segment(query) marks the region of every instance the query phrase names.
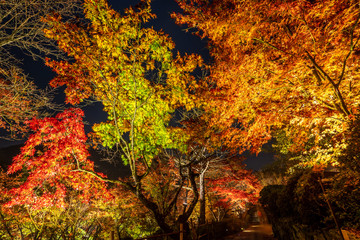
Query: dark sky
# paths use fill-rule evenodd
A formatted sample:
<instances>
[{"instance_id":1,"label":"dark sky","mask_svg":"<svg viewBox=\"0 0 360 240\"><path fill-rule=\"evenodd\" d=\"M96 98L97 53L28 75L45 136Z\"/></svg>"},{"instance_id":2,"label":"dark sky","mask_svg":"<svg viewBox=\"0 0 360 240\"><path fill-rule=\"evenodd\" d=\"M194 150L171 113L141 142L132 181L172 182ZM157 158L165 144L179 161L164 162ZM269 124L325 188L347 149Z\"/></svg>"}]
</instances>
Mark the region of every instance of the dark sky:
<instances>
[{"instance_id":1,"label":"dark sky","mask_svg":"<svg viewBox=\"0 0 360 240\"><path fill-rule=\"evenodd\" d=\"M176 49L182 53L196 53L201 55L205 61L209 62L209 54L206 46L206 42L198 37L184 31L187 26L178 26L170 16L171 12L181 12L181 10L175 1L176 0L152 0L152 4L151 4L153 12L157 15L156 19L152 20L149 24L153 26L155 30L161 30L170 36L175 43ZM40 88L44 88L48 86L49 81L55 76L53 72L40 61L35 62L30 58L24 56L24 69L31 79L33 79ZM101 110L101 106L90 106L85 109L86 118L84 120L91 124L86 129L90 131L90 127L93 123L102 121L106 119L106 115ZM248 155L248 159L244 162L252 169L257 169L263 165L271 162L272 156L271 154L266 154L262 153L257 157ZM126 8L132 5L135 5L141 1L138 0L108 0L113 9L121 12ZM5 141L0 141L0 146L5 147L15 143ZM57 97L58 101L62 101L64 97L63 93L60 92Z\"/></svg>"},{"instance_id":2,"label":"dark sky","mask_svg":"<svg viewBox=\"0 0 360 240\"><path fill-rule=\"evenodd\" d=\"M149 23L154 26L154 29L158 30L162 30L172 38L176 45L176 49L183 53L197 53L202 55L203 57L208 58L208 52L206 47L206 43L196 36L195 36L190 33L185 33L184 29L187 26L178 26L175 22L169 15L173 12L181 12L181 10L177 3L173 0L152 0L151 6L153 11L158 17ZM141 1L138 0L109 0L110 5L116 10L121 12L124 9L132 5L135 5Z\"/></svg>"}]
</instances>

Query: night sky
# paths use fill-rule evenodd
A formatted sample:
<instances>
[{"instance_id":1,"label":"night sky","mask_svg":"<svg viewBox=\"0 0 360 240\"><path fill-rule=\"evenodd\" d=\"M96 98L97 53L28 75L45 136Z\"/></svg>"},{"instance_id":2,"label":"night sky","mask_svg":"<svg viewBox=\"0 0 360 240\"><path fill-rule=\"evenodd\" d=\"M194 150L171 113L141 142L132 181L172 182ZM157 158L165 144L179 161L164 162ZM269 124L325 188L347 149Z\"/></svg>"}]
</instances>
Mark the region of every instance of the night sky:
<instances>
[{"instance_id":1,"label":"night sky","mask_svg":"<svg viewBox=\"0 0 360 240\"><path fill-rule=\"evenodd\" d=\"M176 0L152 0L151 6L153 11L157 16L157 18L150 21L149 25L154 27L155 30L161 30L170 36L176 45L176 51L178 51L182 54L187 53L195 53L199 54L204 58L205 62L209 62L210 57L206 45L206 41L190 33L185 32L186 26L182 26L176 25L174 20L169 16L173 12L181 12L181 10L175 1ZM25 71L38 87L43 88L47 88L49 81L56 75L40 61L34 61L30 58L22 55L23 61L23 67ZM88 132L92 124L106 119L105 113L101 111L101 106L99 105L85 107L85 121L89 123L86 128ZM248 158L245 162L249 168L257 170L262 166L272 161L272 154L266 153L261 153L258 157L246 155ZM126 8L132 5L135 5L141 1L138 0L108 0L113 9L121 12ZM56 99L57 102L63 102L64 98L63 89L59 89ZM0 147L5 147L17 143L0 140Z\"/></svg>"}]
</instances>

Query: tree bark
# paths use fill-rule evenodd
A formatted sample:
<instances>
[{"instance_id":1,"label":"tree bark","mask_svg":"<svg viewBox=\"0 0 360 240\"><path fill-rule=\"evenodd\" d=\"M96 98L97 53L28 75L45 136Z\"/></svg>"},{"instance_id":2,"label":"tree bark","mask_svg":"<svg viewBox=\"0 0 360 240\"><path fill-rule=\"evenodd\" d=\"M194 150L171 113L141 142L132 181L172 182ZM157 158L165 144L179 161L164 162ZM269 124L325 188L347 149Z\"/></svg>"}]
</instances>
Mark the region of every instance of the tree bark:
<instances>
[{"instance_id":1,"label":"tree bark","mask_svg":"<svg viewBox=\"0 0 360 240\"><path fill-rule=\"evenodd\" d=\"M206 203L205 196L205 192L204 179L205 171L202 171L199 177L199 196L200 210L199 223L200 225L205 224L205 207Z\"/></svg>"},{"instance_id":2,"label":"tree bark","mask_svg":"<svg viewBox=\"0 0 360 240\"><path fill-rule=\"evenodd\" d=\"M202 164L201 172L199 178L199 197L200 209L199 224L205 224L206 217L205 208L206 204L205 193L205 181L204 177L209 165L209 162L204 163L206 164Z\"/></svg>"}]
</instances>

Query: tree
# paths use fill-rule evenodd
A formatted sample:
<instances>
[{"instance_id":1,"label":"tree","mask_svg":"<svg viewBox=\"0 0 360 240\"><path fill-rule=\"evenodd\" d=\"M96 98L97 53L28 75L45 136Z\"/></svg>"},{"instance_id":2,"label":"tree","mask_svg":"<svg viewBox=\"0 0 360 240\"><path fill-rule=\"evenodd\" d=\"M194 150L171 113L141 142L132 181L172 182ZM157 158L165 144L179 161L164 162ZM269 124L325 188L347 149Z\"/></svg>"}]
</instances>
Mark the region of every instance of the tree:
<instances>
[{"instance_id":1,"label":"tree","mask_svg":"<svg viewBox=\"0 0 360 240\"><path fill-rule=\"evenodd\" d=\"M353 171L358 172L360 171L359 164L360 156L359 147L360 141L359 143L360 118L359 114L356 114L351 120L350 125L349 123L349 128L346 133L346 138L347 144L346 148L342 151L338 159L339 162L341 167L345 169L350 169Z\"/></svg>"},{"instance_id":2,"label":"tree","mask_svg":"<svg viewBox=\"0 0 360 240\"><path fill-rule=\"evenodd\" d=\"M187 229L187 220L191 215L198 201L198 187L195 183L196 175L192 165L186 165L186 161L173 156L166 153L159 156L154 164L155 164L154 168L144 179L142 184L147 195L152 198L155 203L159 206L159 210L163 216L167 218L167 221L170 226L176 226L183 223Z\"/></svg>"},{"instance_id":3,"label":"tree","mask_svg":"<svg viewBox=\"0 0 360 240\"><path fill-rule=\"evenodd\" d=\"M104 197L90 196L91 200L84 203L84 198L80 197L81 190L67 187L63 207L59 207L53 204L31 204L13 203L9 208L9 201L14 200L12 189L16 189L25 186L24 178L26 180L29 174L24 171L16 175L10 175L0 170L0 190L3 193L0 198L0 237L3 239L69 239L98 238L109 239L112 232L116 233L119 239L130 237L137 238L154 233L157 228L154 220L149 213L149 210L143 207L141 203L128 191L124 188L117 185L108 186L106 191ZM43 194L48 193L53 193L52 189L44 189ZM108 194L112 196L111 200L107 199ZM54 169L48 169L48 171L54 171Z\"/></svg>"},{"instance_id":4,"label":"tree","mask_svg":"<svg viewBox=\"0 0 360 240\"><path fill-rule=\"evenodd\" d=\"M132 177L129 181L116 181L131 190L143 204L152 211L160 227L166 232L170 232L171 228L166 224L165 217L161 212L157 204L145 196L141 181L151 172L153 159L164 149L174 148L184 149L186 137L180 128L169 127L169 123L175 110L180 107L191 109L194 105L193 97L189 92L197 84L191 73L202 61L197 55L173 56L174 43L166 35L151 28L146 28L142 25L156 16L150 12L150 1L144 1L138 9L128 8L123 16L111 9L105 0L90 1L86 0L84 4L85 12L85 19L81 19L78 23L64 23L59 15L49 17L46 22L51 27L46 30L47 37L56 40L60 48L66 52L75 61L47 61L48 66L52 67L58 76L50 82L52 86L59 86L66 85L66 102L76 104L90 98L102 103L108 116L108 121L95 125L93 129L99 143L120 156L124 163L130 166ZM96 176L105 181L109 180L86 169L79 168L79 170ZM145 172L139 172L138 165L145 165Z\"/></svg>"},{"instance_id":5,"label":"tree","mask_svg":"<svg viewBox=\"0 0 360 240\"><path fill-rule=\"evenodd\" d=\"M176 163L175 166L178 170L181 177L181 184L188 185L192 187L185 186L185 196L184 193L181 197L183 205L183 212L189 214L189 218L192 213L198 201L200 206L199 221L200 225L205 223L205 185L204 178L205 174L208 169L209 164L215 155L210 154L206 151L206 147L197 145L188 141L188 150L184 153L178 152L167 153L167 154L171 160L173 158ZM185 181L191 182L190 184L186 184ZM198 177L198 183L196 183L196 177ZM189 200L187 199L192 199L189 205Z\"/></svg>"},{"instance_id":6,"label":"tree","mask_svg":"<svg viewBox=\"0 0 360 240\"><path fill-rule=\"evenodd\" d=\"M0 21L1 25L0 30L0 48L1 56L0 65L2 69L8 69L14 65L14 61L18 58L13 53L13 48L23 51L35 58L43 58L44 55L51 55L60 56L61 54L56 46L55 42L45 37L43 30L47 27L46 23L41 20L47 16L56 12L67 18L72 18L78 13L81 6L79 0L35 0L31 1L25 0L7 0L5 1L0 1Z\"/></svg>"},{"instance_id":7,"label":"tree","mask_svg":"<svg viewBox=\"0 0 360 240\"><path fill-rule=\"evenodd\" d=\"M107 189L105 183L93 176L76 170L80 167L89 171L94 171L94 164L87 159L89 155L85 144L86 140L82 119L83 113L80 109L70 109L58 114L55 118L34 119L29 121L30 128L33 132L21 149L21 153L14 158L8 169L7 179L2 177L0 186L3 194L1 200L1 207L0 211L8 237L13 239L23 237L31 237L35 239L45 238L52 239L56 235L62 236L63 238L97 234L98 224L105 214L101 206L105 205L108 200L114 198ZM100 176L105 176L99 173Z\"/></svg>"},{"instance_id":8,"label":"tree","mask_svg":"<svg viewBox=\"0 0 360 240\"><path fill-rule=\"evenodd\" d=\"M118 237L120 239L132 237L133 238L139 238L150 235L155 233L158 229L156 222L149 209L145 208L141 202L130 192L126 188L119 185L115 185L109 190L114 197L114 201L109 201L105 204L97 205L101 209L104 211L104 215L109 219L105 222L100 222L104 228L107 228L109 233L112 229Z\"/></svg>"},{"instance_id":9,"label":"tree","mask_svg":"<svg viewBox=\"0 0 360 240\"><path fill-rule=\"evenodd\" d=\"M28 79L19 66L21 62L18 56L20 52L30 55L35 59L47 56L63 57L63 53L57 48L55 42L45 37L43 31L47 24L41 19L54 12L58 12L65 16L69 19L78 12L80 5L78 0L35 0L31 1L27 0L5 0L0 2L0 98L0 127L6 130L10 135L2 134L1 138L12 139L22 138L27 130L25 121L36 116L45 116L44 111L45 108L53 109L55 106L51 103L52 97L52 93L43 90L39 90L32 81Z\"/></svg>"},{"instance_id":10,"label":"tree","mask_svg":"<svg viewBox=\"0 0 360 240\"><path fill-rule=\"evenodd\" d=\"M6 203L11 197L6 193L8 193L8 189L19 186L18 185L18 179L13 177L8 176L4 170L0 168L0 189L3 194L1 195L0 202L0 214L2 225L1 223L0 230L0 237L2 238L6 238L4 237L9 236L9 238L13 239L13 236L12 231L13 227L11 223L11 218L5 214L2 207L4 203Z\"/></svg>"},{"instance_id":11,"label":"tree","mask_svg":"<svg viewBox=\"0 0 360 240\"><path fill-rule=\"evenodd\" d=\"M85 144L86 138L82 121L83 112L78 109L70 109L58 114L55 118L34 119L29 122L30 128L34 131L21 149L21 153L15 157L7 172L10 174L25 172L25 181L18 187L10 189L9 194L13 197L4 205L7 207L22 205L30 206L34 209L55 206L61 208L66 206L65 199L69 190L77 190L79 199L85 202L98 198L110 198L111 196L107 193L105 184L95 177L75 170L79 168L90 171L94 171L94 164L87 159L89 155Z\"/></svg>"},{"instance_id":12,"label":"tree","mask_svg":"<svg viewBox=\"0 0 360 240\"><path fill-rule=\"evenodd\" d=\"M76 191L71 191L71 193L67 195L65 207L61 208L54 206L49 206L35 209L31 206L23 205L18 205L11 208L2 207L1 211L2 223L0 231L2 239L54 239L58 238L65 239L80 239L84 237L98 237L109 238L109 235L112 229L106 224L111 221L104 210L92 202L87 204L82 202L78 199ZM102 199L99 199L95 202L100 203ZM103 202L101 206L105 205Z\"/></svg>"},{"instance_id":13,"label":"tree","mask_svg":"<svg viewBox=\"0 0 360 240\"><path fill-rule=\"evenodd\" d=\"M251 171L245 170L245 165L242 163L244 159L235 151L236 147L223 145L218 146L221 141L213 128L209 127L205 119L203 118L206 113L203 109L198 108L187 112L183 112L181 123L185 131L189 137L187 142L188 148L186 156L183 160L187 164L193 165L193 168L198 176L199 202L199 225L205 224L206 213L205 209L208 204L206 204L206 197L211 195L211 199L216 199L216 205L226 206L228 210L233 207L242 209L245 203L249 202L253 203L256 202L258 192L260 187L255 176ZM201 106L202 98L197 105ZM213 211L211 205L209 210Z\"/></svg>"},{"instance_id":14,"label":"tree","mask_svg":"<svg viewBox=\"0 0 360 240\"><path fill-rule=\"evenodd\" d=\"M331 157L341 146L341 135L347 127L346 123L349 117L357 112L357 106L359 99L359 71L356 64L359 58L359 6L357 1L337 1L333 0L321 1L252 1L228 0L224 1L181 0L177 1L185 13L173 15L179 23L184 23L195 29L200 36L209 39L209 49L214 61L211 68L211 73L202 93L205 112L204 118L211 130L218 137L213 140L242 150L251 148L256 151L271 138L271 131L277 128L284 128L296 147L300 150L309 137L314 136L315 143L323 141L324 134L332 140L325 149L318 148L318 156L312 161L324 164L330 163L335 159Z\"/></svg>"},{"instance_id":15,"label":"tree","mask_svg":"<svg viewBox=\"0 0 360 240\"><path fill-rule=\"evenodd\" d=\"M41 114L45 107L50 108L55 108L51 102L52 96L50 92L42 91L37 88L34 83L28 80L22 71L22 70L14 66L8 70L0 69L0 127L10 133L2 135L1 138L9 139L14 140L12 139L22 138L28 131L27 125L25 124L26 120L30 119L36 116L46 114Z\"/></svg>"},{"instance_id":16,"label":"tree","mask_svg":"<svg viewBox=\"0 0 360 240\"><path fill-rule=\"evenodd\" d=\"M239 163L239 159L235 158L229 158L231 159L226 159L220 163L221 167L217 166L207 177L207 188L210 194L218 197L217 205L221 205L233 210L233 211L244 210L248 203L254 204L257 202L261 186L255 176L251 171L245 169L244 165Z\"/></svg>"},{"instance_id":17,"label":"tree","mask_svg":"<svg viewBox=\"0 0 360 240\"><path fill-rule=\"evenodd\" d=\"M260 186L255 176L251 171L245 169L245 165L241 162L244 158L232 154L228 151L217 149L215 151L213 147L199 144L188 140L188 151L184 154L176 152L167 153L170 158L174 158L176 163L175 167L179 169L180 173L189 167L196 177L196 189L192 186L186 189L192 191L196 190L198 195L198 209L196 219L200 225L206 224L206 207L210 205L205 201L209 196L213 199L217 199L215 204L225 206L229 209L243 209L246 203L256 203ZM190 133L194 128L189 128ZM213 211L211 205L209 210ZM183 197L185 203L187 199Z\"/></svg>"}]
</instances>

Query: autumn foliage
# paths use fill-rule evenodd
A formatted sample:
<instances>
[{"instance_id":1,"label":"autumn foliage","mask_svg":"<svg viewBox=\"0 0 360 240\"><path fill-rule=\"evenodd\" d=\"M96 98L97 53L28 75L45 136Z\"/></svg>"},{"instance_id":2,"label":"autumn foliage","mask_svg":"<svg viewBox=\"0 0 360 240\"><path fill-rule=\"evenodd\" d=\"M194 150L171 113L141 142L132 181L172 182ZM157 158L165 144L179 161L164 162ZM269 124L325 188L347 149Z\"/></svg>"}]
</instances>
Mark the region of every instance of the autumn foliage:
<instances>
[{"instance_id":1,"label":"autumn foliage","mask_svg":"<svg viewBox=\"0 0 360 240\"><path fill-rule=\"evenodd\" d=\"M214 140L242 150L251 148L256 151L271 138L271 133L274 129L285 128L288 135L293 141L293 151L300 151L309 137L315 136L317 142L322 141L324 134L331 134L333 139L345 130L348 117L357 112L359 97L359 71L356 63L359 58L358 49L360 12L357 1L338 1L334 0L322 1L236 1L230 0L220 1L205 1L199 0L183 1L177 1L185 13L173 15L179 23L186 24L195 29L201 37L209 39L210 52L214 60L208 81L200 95L207 113L205 117L212 130L209 134ZM316 161L321 163L332 162L331 158L319 157ZM330 155L335 150L327 148L324 155ZM329 143L335 145L340 143L336 140Z\"/></svg>"},{"instance_id":2,"label":"autumn foliage","mask_svg":"<svg viewBox=\"0 0 360 240\"><path fill-rule=\"evenodd\" d=\"M227 161L221 168L221 170L213 170L208 176L206 180L207 182L207 191L212 194L217 196L218 200L216 204L224 206L230 209L245 209L247 204L256 204L259 195L259 191L261 187L258 181L251 171L245 169L243 165L238 162Z\"/></svg>"},{"instance_id":3,"label":"autumn foliage","mask_svg":"<svg viewBox=\"0 0 360 240\"><path fill-rule=\"evenodd\" d=\"M49 84L53 87L65 87L66 103L75 106L99 101L108 117L105 121L92 125L94 144L131 168L131 176L114 180L94 171L94 163L89 160L88 141L84 131L83 111L78 108L71 108L59 113L54 117L34 118L42 106L37 89L18 72L0 72L0 127L20 132L29 128L31 133L20 154L15 157L5 176L0 174L1 189L4 193L0 213L4 223L10 219L37 228L27 236L48 236L40 227L46 223L50 233L59 223L61 234L75 237L75 231L83 231L84 227L64 223L82 221L94 234L101 229L117 232L119 237L136 236L155 232L154 222L165 232L174 232L182 223L186 227L190 219L197 219L196 208L200 209L199 225L205 223L205 200L230 209L242 208L257 201L261 186L252 172L245 169L240 154L247 150L258 153L264 144L275 136L279 149L286 150L289 156L306 156L300 166L338 164L337 159L347 144L345 137L349 121L357 115L360 98L360 77L358 63L360 57L359 40L360 6L356 0L337 1L279 0L176 0L184 12L172 14L178 24L186 24L202 38L207 38L211 61L205 69L202 58L195 54L181 55L175 52L175 44L166 34L149 27L149 21L155 17L150 8L150 0L142 0L138 6L128 8L121 14L112 9L105 0L84 0L84 16L68 22L57 12L44 18L46 37L57 42L58 47L68 55L69 60L47 59L46 63L57 75ZM349 151L342 161L356 165L356 152ZM210 73L201 79L193 73L202 68ZM181 111L184 117L176 128L172 123ZM5 225L5 229L10 237L17 225ZM5 181L11 181L11 187L1 184ZM353 132L349 139L355 143L354 136ZM97 231L91 230L89 226L96 226ZM10 74L12 80L5 79Z\"/></svg>"},{"instance_id":4,"label":"autumn foliage","mask_svg":"<svg viewBox=\"0 0 360 240\"><path fill-rule=\"evenodd\" d=\"M73 190L78 192L78 199L84 202L88 202L93 199L102 198L106 199L111 197L107 193L105 184L93 176L77 171L79 169L94 171L94 163L88 160L89 153L85 144L86 140L82 119L83 115L82 111L78 109L70 109L58 114L55 118L34 119L29 121L29 125L33 132L28 139L20 154L15 157L12 164L8 169L8 174L13 174L22 172L26 175L26 179L19 187L11 189L9 193L13 198L5 205L9 207L16 205L24 205L31 206L36 209L45 207L56 206L60 208L66 207L65 199L69 190Z\"/></svg>"},{"instance_id":5,"label":"autumn foliage","mask_svg":"<svg viewBox=\"0 0 360 240\"><path fill-rule=\"evenodd\" d=\"M183 56L173 54L174 44L168 36L143 25L156 16L151 11L149 1L142 1L140 8L130 8L122 15L111 9L104 0L98 1L84 1L86 24L78 23L63 23L60 16L54 16L47 19L47 23L52 27L46 30L47 37L57 40L59 47L65 51L75 61L56 61L48 60L47 64L58 74L51 82L51 86L61 86L66 85L66 102L76 104L89 99L95 99L101 102L108 117L107 121L93 126L94 131L102 145L110 149L117 149L124 163L129 164L134 176L137 174L136 166L138 161L146 161L149 165L151 160L165 148L182 148L186 137L179 128L173 128L169 126L172 115L179 106L190 110L194 105L194 97L189 93L196 81L190 73L201 63L201 58L195 54Z\"/></svg>"},{"instance_id":6,"label":"autumn foliage","mask_svg":"<svg viewBox=\"0 0 360 240\"><path fill-rule=\"evenodd\" d=\"M157 222L164 232L172 231L171 226L167 225L166 219L173 207L176 199L163 211L161 204L149 194L150 190L145 188L144 180L154 171L154 159L165 149L175 149L184 150L187 137L182 128L173 127L169 125L173 113L180 107L189 110L194 107L195 98L191 91L196 85L195 77L191 74L202 62L201 58L195 54L182 56L173 53L174 44L168 36L144 25L155 16L150 10L150 1L142 1L139 7L126 9L123 14L116 12L103 0L94 1L86 0L84 4L85 18L78 22L68 23L63 22L60 15L51 16L45 20L50 26L45 32L48 37L57 41L60 48L73 58L73 61L55 61L48 59L47 63L58 75L49 83L55 87L65 85L66 101L71 104L77 104L94 99L101 102L107 115L107 121L93 125L94 135L98 145L111 152L114 158L120 158L125 165L129 165L131 172L131 178L112 181L124 186L140 200L144 206L152 211ZM90 170L81 170L106 181L108 180ZM182 215L183 223L189 217L191 210ZM139 170L139 166L144 166L143 172Z\"/></svg>"},{"instance_id":7,"label":"autumn foliage","mask_svg":"<svg viewBox=\"0 0 360 240\"><path fill-rule=\"evenodd\" d=\"M25 122L27 120L40 115L41 111L46 107L51 107L50 96L46 97L45 92L38 89L33 82L27 79L22 70L16 67L12 67L9 69L0 69L0 129L4 130L9 134L5 134L0 138L15 139L24 137L29 130Z\"/></svg>"}]
</instances>

